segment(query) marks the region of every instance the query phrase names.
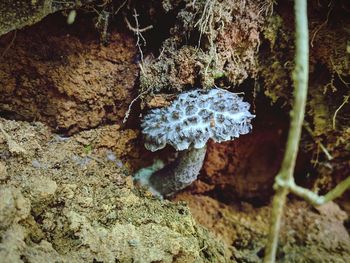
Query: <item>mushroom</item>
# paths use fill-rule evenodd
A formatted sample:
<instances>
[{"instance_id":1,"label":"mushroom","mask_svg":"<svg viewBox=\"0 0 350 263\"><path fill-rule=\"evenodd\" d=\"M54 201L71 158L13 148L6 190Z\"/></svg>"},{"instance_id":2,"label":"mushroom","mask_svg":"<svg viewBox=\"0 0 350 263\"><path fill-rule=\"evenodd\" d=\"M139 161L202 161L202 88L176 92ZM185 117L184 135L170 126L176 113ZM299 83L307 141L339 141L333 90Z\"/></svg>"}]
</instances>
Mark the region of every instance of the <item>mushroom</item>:
<instances>
[{"instance_id":1,"label":"mushroom","mask_svg":"<svg viewBox=\"0 0 350 263\"><path fill-rule=\"evenodd\" d=\"M141 172L137 173L135 180L148 187L153 194L163 196L170 196L190 185L197 177L203 164L206 152L206 144L209 139L218 142L228 141L238 137L242 134L247 134L252 128L251 121L255 116L249 112L250 105L237 95L226 90L215 88L208 90L204 90L198 89L180 94L176 100L168 107L153 110L145 116L141 125L143 134L145 135L145 147L152 152L162 149L168 144L174 147L179 153L177 159L168 165L156 165L158 170L154 172L145 169Z\"/></svg>"}]
</instances>

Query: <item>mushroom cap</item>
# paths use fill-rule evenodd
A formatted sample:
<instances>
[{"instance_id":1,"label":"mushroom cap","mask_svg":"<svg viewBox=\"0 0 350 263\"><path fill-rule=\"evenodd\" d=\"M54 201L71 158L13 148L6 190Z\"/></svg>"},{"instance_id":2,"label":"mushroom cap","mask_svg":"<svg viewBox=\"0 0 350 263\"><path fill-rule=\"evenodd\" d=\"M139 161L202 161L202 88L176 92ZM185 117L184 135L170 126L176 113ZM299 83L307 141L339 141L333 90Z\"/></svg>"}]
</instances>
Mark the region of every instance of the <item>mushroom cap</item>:
<instances>
[{"instance_id":1,"label":"mushroom cap","mask_svg":"<svg viewBox=\"0 0 350 263\"><path fill-rule=\"evenodd\" d=\"M214 88L209 90L204 90L198 89L180 94L176 100L174 100L170 106L158 109L153 109L145 116L141 125L143 134L145 135L145 147L153 152L163 148L168 144L172 145L178 152L187 149L191 146L198 149L204 147L207 142L210 138L217 142L229 141L249 132L252 128L251 121L255 116L249 112L250 104L246 102L236 94L222 89Z\"/></svg>"}]
</instances>

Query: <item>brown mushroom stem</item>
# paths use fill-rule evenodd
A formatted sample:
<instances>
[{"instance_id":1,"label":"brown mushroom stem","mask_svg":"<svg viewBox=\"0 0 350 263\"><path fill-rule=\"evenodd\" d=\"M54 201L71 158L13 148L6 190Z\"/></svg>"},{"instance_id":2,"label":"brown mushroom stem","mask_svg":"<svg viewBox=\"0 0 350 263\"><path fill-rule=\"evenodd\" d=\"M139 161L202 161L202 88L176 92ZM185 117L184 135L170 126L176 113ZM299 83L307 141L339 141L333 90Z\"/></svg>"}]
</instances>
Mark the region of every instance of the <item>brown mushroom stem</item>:
<instances>
[{"instance_id":1,"label":"brown mushroom stem","mask_svg":"<svg viewBox=\"0 0 350 263\"><path fill-rule=\"evenodd\" d=\"M148 184L152 191L159 194L163 196L170 196L179 191L190 185L194 181L196 180L199 173L202 167L203 163L206 153L206 146L199 149L192 147L186 150L179 152L179 156L175 161L167 165L163 168L157 171L150 176Z\"/></svg>"}]
</instances>

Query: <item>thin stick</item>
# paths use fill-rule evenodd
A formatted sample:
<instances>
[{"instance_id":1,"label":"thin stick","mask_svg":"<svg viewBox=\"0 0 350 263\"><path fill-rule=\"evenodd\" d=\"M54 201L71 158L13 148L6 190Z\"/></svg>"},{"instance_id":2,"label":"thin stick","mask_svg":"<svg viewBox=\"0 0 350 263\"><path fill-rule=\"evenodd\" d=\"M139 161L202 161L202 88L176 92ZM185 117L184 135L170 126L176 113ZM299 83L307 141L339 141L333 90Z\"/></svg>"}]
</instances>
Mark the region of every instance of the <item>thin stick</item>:
<instances>
[{"instance_id":1,"label":"thin stick","mask_svg":"<svg viewBox=\"0 0 350 263\"><path fill-rule=\"evenodd\" d=\"M333 116L332 123L333 130L337 129L336 128L336 117L340 109L347 103L348 103L349 98L350 96L344 96L344 100L342 104L337 108Z\"/></svg>"},{"instance_id":2,"label":"thin stick","mask_svg":"<svg viewBox=\"0 0 350 263\"><path fill-rule=\"evenodd\" d=\"M333 158L333 157L329 152L326 147L322 144L321 140L317 138L314 137L316 137L310 127L308 123L304 121L304 127L309 133L312 138L318 145L324 153L326 156L328 160L332 160Z\"/></svg>"},{"instance_id":3,"label":"thin stick","mask_svg":"<svg viewBox=\"0 0 350 263\"><path fill-rule=\"evenodd\" d=\"M124 17L124 19L126 23L128 28L136 35L137 39L136 45L138 48L140 53L141 59L141 64L143 64L144 63L143 54L140 42L140 38L143 42L145 47L146 45L146 39L143 37L142 32L144 32L153 28L153 25L150 25L144 28L142 28L140 29L139 25L138 16L139 16L136 11L136 9L134 9L134 17L136 25L136 27L133 27L130 23L126 17Z\"/></svg>"},{"instance_id":4,"label":"thin stick","mask_svg":"<svg viewBox=\"0 0 350 263\"><path fill-rule=\"evenodd\" d=\"M291 192L296 195L303 198L304 199L313 205L317 206L322 205L341 196L350 186L350 177L349 175L346 179L341 182L334 188L325 195L324 196L320 196L310 190L306 189L295 184L295 183L288 186Z\"/></svg>"},{"instance_id":5,"label":"thin stick","mask_svg":"<svg viewBox=\"0 0 350 263\"><path fill-rule=\"evenodd\" d=\"M293 108L290 114L291 116L291 123L284 158L280 172L276 177L276 181L281 180L287 182L294 181L293 176L302 128L305 111L308 85L308 60L309 54L307 8L307 0L295 0L294 8L295 14L295 23L296 27L295 38L296 47L295 60L295 68L293 73L294 91L294 95L295 99ZM264 262L266 263L275 262L279 234L284 206L286 202L286 198L290 188L275 183L275 188L276 192L274 197L271 218L271 223L267 246L266 246Z\"/></svg>"},{"instance_id":6,"label":"thin stick","mask_svg":"<svg viewBox=\"0 0 350 263\"><path fill-rule=\"evenodd\" d=\"M125 0L118 8L114 14L115 15L117 15L119 11L123 8L127 1L128 0Z\"/></svg>"},{"instance_id":7,"label":"thin stick","mask_svg":"<svg viewBox=\"0 0 350 263\"><path fill-rule=\"evenodd\" d=\"M153 25L150 25L144 28L139 28L141 29L133 27L126 17L124 17L124 19L129 29L129 30L133 31L136 35L137 34L144 32L153 28Z\"/></svg>"},{"instance_id":8,"label":"thin stick","mask_svg":"<svg viewBox=\"0 0 350 263\"><path fill-rule=\"evenodd\" d=\"M15 30L12 38L8 46L5 48L0 57L3 58L7 52L13 44L15 40L17 34L17 30Z\"/></svg>"}]
</instances>

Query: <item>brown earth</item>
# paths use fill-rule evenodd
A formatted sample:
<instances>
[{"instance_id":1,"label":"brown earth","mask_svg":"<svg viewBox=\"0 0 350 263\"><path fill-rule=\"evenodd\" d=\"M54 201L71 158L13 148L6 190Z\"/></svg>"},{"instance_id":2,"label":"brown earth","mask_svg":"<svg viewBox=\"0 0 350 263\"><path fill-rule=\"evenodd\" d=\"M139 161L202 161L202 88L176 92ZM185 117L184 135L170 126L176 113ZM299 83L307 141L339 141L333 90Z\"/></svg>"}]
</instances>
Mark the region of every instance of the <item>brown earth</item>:
<instances>
[{"instance_id":1,"label":"brown earth","mask_svg":"<svg viewBox=\"0 0 350 263\"><path fill-rule=\"evenodd\" d=\"M101 45L90 20L79 21L72 27L66 26L64 17L56 15L46 19L39 24L15 34L11 33L0 38L0 52L2 56L0 64L0 109L10 115L21 119L43 121L54 129L67 132L71 134L80 130L98 126L100 124L108 122L116 122L121 124L130 103L133 98L133 90L138 72L138 66L133 62L136 54L136 49L132 38L127 34L114 31L110 33L110 42L108 47Z\"/></svg>"},{"instance_id":2,"label":"brown earth","mask_svg":"<svg viewBox=\"0 0 350 263\"><path fill-rule=\"evenodd\" d=\"M141 194L133 187L128 160L136 151L134 141L137 131L133 130L122 130L117 126L107 126L80 133L72 137L67 138L52 134L46 126L38 122L30 123L0 119L0 123L3 131L0 135L1 170L0 187L0 262L49 262L54 259L60 262L133 262L225 262L227 258L223 244L213 238L210 233L194 221L188 208L184 203L175 203L148 198ZM23 152L13 152L13 145L26 150Z\"/></svg>"},{"instance_id":3,"label":"brown earth","mask_svg":"<svg viewBox=\"0 0 350 263\"><path fill-rule=\"evenodd\" d=\"M117 26L108 27L108 43L102 45L90 14L79 14L75 23L68 27L65 17L59 14L51 15L36 25L0 36L0 117L0 156L0 258L13 262L47 262L54 257L63 262L81 261L129 262L260 262L267 233L269 211L267 204L272 193L271 186L279 167L288 128L288 111L290 107L292 84L289 76L293 67L293 22L291 1L273 6L272 1L193 1L187 0L145 4L131 1L122 7ZM199 180L171 201L156 200L133 186L131 175L134 170L149 164L156 158L171 159L174 151L168 148L158 153L149 153L143 147L139 129L139 115L149 108L165 106L181 91L192 86L209 87L215 84L233 91L243 91L257 116L252 133L232 142L220 144L209 143L207 156ZM310 33L312 44L310 63L310 89L306 121L310 130L304 130L296 175L297 181L323 194L349 174L349 102L340 107L348 94L349 70L348 36L349 4L345 1L316 1L309 1ZM335 203L314 209L302 201L291 200L287 207L278 255L278 262L350 262L349 218ZM162 23L157 17L174 19L165 23L168 36L158 46L150 47L142 62L137 54L136 40L125 26L124 16L134 24L133 7L139 12L141 26L153 23L155 36ZM131 101L141 93L141 111L138 100L131 108L131 113L127 126L122 123ZM345 195L339 204L349 213L349 195ZM100 7L99 11L107 11L107 1ZM145 38L153 34L147 30Z\"/></svg>"},{"instance_id":4,"label":"brown earth","mask_svg":"<svg viewBox=\"0 0 350 263\"><path fill-rule=\"evenodd\" d=\"M339 206L332 202L315 209L306 204L305 202L293 200L287 205L282 225L277 262L348 262L350 259L350 237L348 232L344 226L344 222L348 217L346 213L339 208ZM201 195L191 195L184 193L177 196L175 200L181 200L187 202L193 215L197 222L206 227L228 246L232 262L260 262L264 254L264 248L268 232L270 208L266 206L258 208L244 202L236 202L230 205L225 205L210 197Z\"/></svg>"},{"instance_id":5,"label":"brown earth","mask_svg":"<svg viewBox=\"0 0 350 263\"><path fill-rule=\"evenodd\" d=\"M0 210L1 258L8 262L18 262L23 259L27 262L42 262L55 258L63 262L101 261L105 262L139 260L146 262L160 261L167 262L259 262L263 254L263 248L266 240L270 207L254 207L249 203L235 201L228 205L203 194L181 193L171 202L151 198L134 188L130 175L130 160L140 158L136 130L124 130L116 125L102 127L81 132L71 137L62 137L51 133L46 126L39 122L31 123L1 119L2 132L0 136L1 169L0 188L1 203ZM333 203L314 209L300 201L292 201L287 207L281 239L279 262L299 262L305 258L315 262L322 258L331 261L348 262L350 258L350 237L344 225L347 215ZM202 226L210 230L212 234L208 233Z\"/></svg>"}]
</instances>

